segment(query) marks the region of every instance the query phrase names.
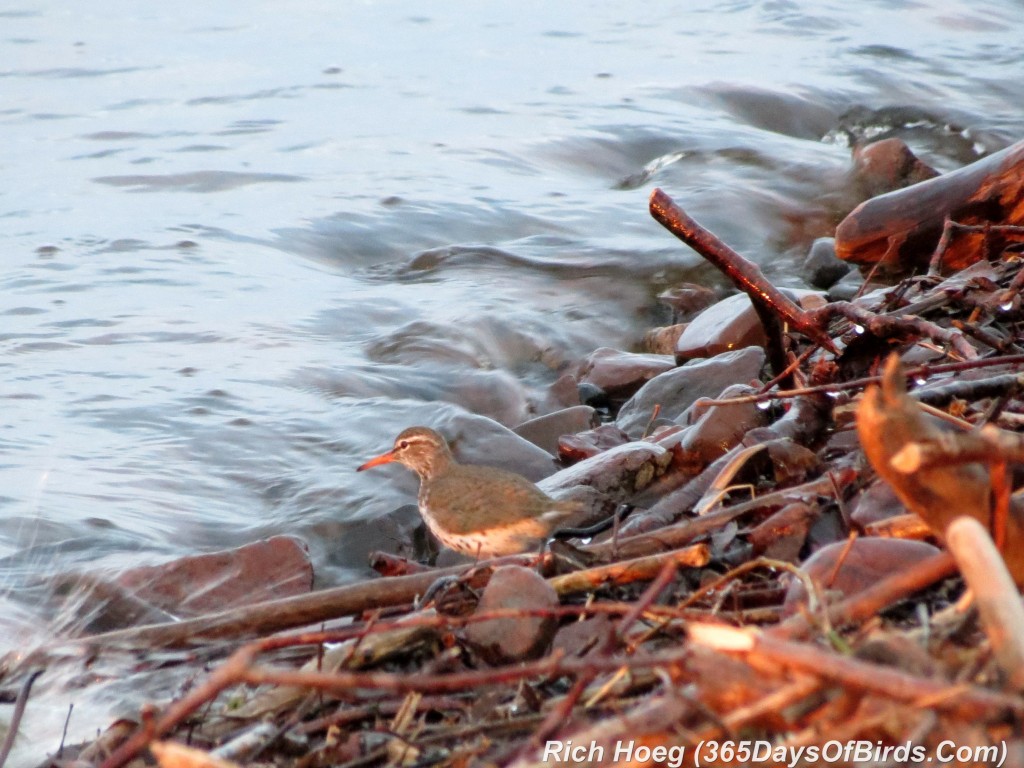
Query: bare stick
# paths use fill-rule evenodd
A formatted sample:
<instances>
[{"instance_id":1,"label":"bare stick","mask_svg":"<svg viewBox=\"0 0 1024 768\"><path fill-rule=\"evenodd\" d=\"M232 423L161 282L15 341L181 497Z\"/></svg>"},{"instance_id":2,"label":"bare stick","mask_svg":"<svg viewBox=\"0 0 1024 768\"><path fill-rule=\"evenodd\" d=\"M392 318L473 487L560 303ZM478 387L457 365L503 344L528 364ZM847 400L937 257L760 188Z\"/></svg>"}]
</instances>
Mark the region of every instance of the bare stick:
<instances>
[{"instance_id":1,"label":"bare stick","mask_svg":"<svg viewBox=\"0 0 1024 768\"><path fill-rule=\"evenodd\" d=\"M979 522L970 517L961 517L950 524L946 536L948 545L974 595L983 627L991 643L996 660L1014 691L1024 691L1024 604L990 536Z\"/></svg>"},{"instance_id":2,"label":"bare stick","mask_svg":"<svg viewBox=\"0 0 1024 768\"><path fill-rule=\"evenodd\" d=\"M833 342L821 326L809 319L808 314L769 282L759 268L736 252L712 233L702 227L677 206L671 198L660 189L655 189L650 198L650 211L653 217L674 235L692 248L724 274L738 288L747 294L766 327L769 337L779 337L781 325L787 325L832 352L837 352ZM773 368L778 375L786 369L786 360L773 359ZM783 353L780 345L773 356L777 357Z\"/></svg>"}]
</instances>

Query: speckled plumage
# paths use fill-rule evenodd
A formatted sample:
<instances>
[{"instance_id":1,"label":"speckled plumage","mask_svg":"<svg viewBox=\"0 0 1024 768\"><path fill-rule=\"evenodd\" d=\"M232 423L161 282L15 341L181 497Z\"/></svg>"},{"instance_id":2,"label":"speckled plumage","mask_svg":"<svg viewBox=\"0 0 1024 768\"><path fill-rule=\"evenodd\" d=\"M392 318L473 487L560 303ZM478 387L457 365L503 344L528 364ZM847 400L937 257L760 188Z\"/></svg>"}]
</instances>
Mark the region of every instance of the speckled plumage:
<instances>
[{"instance_id":1,"label":"speckled plumage","mask_svg":"<svg viewBox=\"0 0 1024 768\"><path fill-rule=\"evenodd\" d=\"M552 500L531 482L518 474L500 468L458 464L452 455L444 438L436 431L426 427L410 427L397 436L393 449L359 466L359 471L390 462L398 462L415 472L420 478L418 501L419 510L427 526L440 542L450 548L474 557L492 557L519 553L538 548L567 517L580 510L578 502Z\"/></svg>"}]
</instances>

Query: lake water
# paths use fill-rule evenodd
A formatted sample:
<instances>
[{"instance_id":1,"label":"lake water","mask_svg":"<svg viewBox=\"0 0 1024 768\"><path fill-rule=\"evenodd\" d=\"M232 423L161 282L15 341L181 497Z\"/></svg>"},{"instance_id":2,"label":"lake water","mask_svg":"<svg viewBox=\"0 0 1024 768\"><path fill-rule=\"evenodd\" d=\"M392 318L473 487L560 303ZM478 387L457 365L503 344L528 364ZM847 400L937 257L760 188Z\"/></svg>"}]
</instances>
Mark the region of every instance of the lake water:
<instances>
[{"instance_id":1,"label":"lake water","mask_svg":"<svg viewBox=\"0 0 1024 768\"><path fill-rule=\"evenodd\" d=\"M655 296L680 281L722 282L648 216L646 198L656 185L782 284L799 285L795 268L815 237L828 235L856 201L848 192L849 137L899 135L940 171L954 168L1024 137L1024 44L1014 0L819 2L562 3L208 2L187 6L105 0L76 4L22 0L0 11L0 317L0 652L29 650L50 640L63 620L37 598L43 578L71 571L108 572L288 532L309 542L321 585L363 576L366 552L345 533L408 502L415 483L353 472L403 428L462 408L513 425L542 410L545 390L563 371L600 345L634 350L645 330L670 318ZM92 734L118 706L110 690L97 698L50 672L38 681L16 757L27 765L56 749L71 701L70 742Z\"/></svg>"}]
</instances>

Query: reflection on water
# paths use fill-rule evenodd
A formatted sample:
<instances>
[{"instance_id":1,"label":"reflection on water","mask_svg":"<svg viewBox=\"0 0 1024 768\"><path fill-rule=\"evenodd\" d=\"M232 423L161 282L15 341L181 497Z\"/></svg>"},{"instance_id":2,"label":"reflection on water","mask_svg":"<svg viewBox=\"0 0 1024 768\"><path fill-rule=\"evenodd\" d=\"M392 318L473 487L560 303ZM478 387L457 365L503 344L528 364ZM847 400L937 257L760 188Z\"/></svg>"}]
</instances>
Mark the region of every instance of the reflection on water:
<instances>
[{"instance_id":1,"label":"reflection on water","mask_svg":"<svg viewBox=\"0 0 1024 768\"><path fill-rule=\"evenodd\" d=\"M353 472L405 425L465 410L511 425L552 407L546 390L561 373L597 346L634 348L645 329L669 319L654 297L680 280L719 280L649 219L645 197L656 184L783 284L794 284L793 263L857 202L846 182L852 140L899 134L934 166L948 170L1024 135L1017 4L1004 0L926 4L750 3L661 4L638 13L607 4L465 8L429 3L412 15L404 3L270 6L212 2L182 13L169 6L54 8L30 1L0 14L4 190L0 194L0 226L4 247L0 341L4 431L0 436L0 651L36 647L62 623L45 601L47 578L72 571L102 572L288 532L308 540L322 584L362 574L366 547L362 534L343 540L352 521L378 519L410 500L408 483ZM40 680L29 724L38 748L19 747L23 761L55 748L69 702L56 673ZM87 735L125 693L99 693L94 722L77 707L69 738Z\"/></svg>"}]
</instances>

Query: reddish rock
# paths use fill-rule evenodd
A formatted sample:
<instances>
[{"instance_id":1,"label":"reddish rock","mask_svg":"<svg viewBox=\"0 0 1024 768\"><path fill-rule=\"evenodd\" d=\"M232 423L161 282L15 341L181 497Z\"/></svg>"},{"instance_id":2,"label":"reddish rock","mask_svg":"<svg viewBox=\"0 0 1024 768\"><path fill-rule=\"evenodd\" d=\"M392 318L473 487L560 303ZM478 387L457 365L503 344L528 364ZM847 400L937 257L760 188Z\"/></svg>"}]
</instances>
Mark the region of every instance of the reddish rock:
<instances>
[{"instance_id":1,"label":"reddish rock","mask_svg":"<svg viewBox=\"0 0 1024 768\"><path fill-rule=\"evenodd\" d=\"M552 653L562 652L565 656L579 658L606 653L615 636L615 626L610 617L603 613L581 620L573 620L559 629L552 643Z\"/></svg>"},{"instance_id":2,"label":"reddish rock","mask_svg":"<svg viewBox=\"0 0 1024 768\"><path fill-rule=\"evenodd\" d=\"M907 514L907 508L896 496L889 484L879 478L857 496L851 504L851 520L861 527L900 515Z\"/></svg>"},{"instance_id":3,"label":"reddish rock","mask_svg":"<svg viewBox=\"0 0 1024 768\"><path fill-rule=\"evenodd\" d=\"M185 557L158 565L134 568L117 575L116 584L130 592L138 599L180 617L193 616L248 604L309 592L312 588L313 570L305 544L292 536L277 536L230 550Z\"/></svg>"},{"instance_id":4,"label":"reddish rock","mask_svg":"<svg viewBox=\"0 0 1024 768\"><path fill-rule=\"evenodd\" d=\"M909 540L866 537L848 541L839 541L821 548L803 564L802 568L823 592L836 592L843 598L860 592L896 571L907 568L939 552L938 548L923 542ZM799 603L807 601L802 581L794 579L788 588L784 603L784 613L789 614L795 612Z\"/></svg>"},{"instance_id":5,"label":"reddish rock","mask_svg":"<svg viewBox=\"0 0 1024 768\"><path fill-rule=\"evenodd\" d=\"M493 619L471 623L466 628L466 639L488 663L499 664L536 658L542 655L553 638L557 625L555 616L525 615ZM555 610L559 605L558 596L550 584L534 571L520 566L503 566L494 572L476 609L475 615L498 611L520 611Z\"/></svg>"},{"instance_id":6,"label":"reddish rock","mask_svg":"<svg viewBox=\"0 0 1024 768\"><path fill-rule=\"evenodd\" d=\"M916 157L907 144L899 138L890 138L858 146L853 150L854 180L866 197L872 197L906 187L936 177L939 173Z\"/></svg>"},{"instance_id":7,"label":"reddish rock","mask_svg":"<svg viewBox=\"0 0 1024 768\"><path fill-rule=\"evenodd\" d=\"M676 360L681 363L694 358L708 358L729 351L752 346L764 347L766 339L761 321L746 294L736 294L709 307L696 316L683 331L677 343L675 353ZM821 306L824 302L823 293L805 290L784 290L786 294L806 308Z\"/></svg>"}]
</instances>

